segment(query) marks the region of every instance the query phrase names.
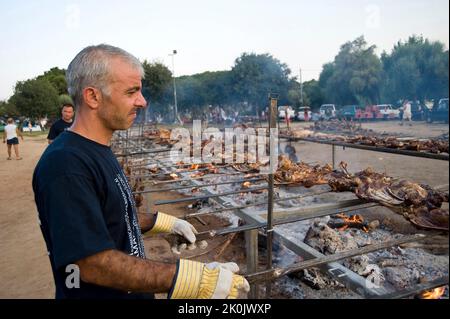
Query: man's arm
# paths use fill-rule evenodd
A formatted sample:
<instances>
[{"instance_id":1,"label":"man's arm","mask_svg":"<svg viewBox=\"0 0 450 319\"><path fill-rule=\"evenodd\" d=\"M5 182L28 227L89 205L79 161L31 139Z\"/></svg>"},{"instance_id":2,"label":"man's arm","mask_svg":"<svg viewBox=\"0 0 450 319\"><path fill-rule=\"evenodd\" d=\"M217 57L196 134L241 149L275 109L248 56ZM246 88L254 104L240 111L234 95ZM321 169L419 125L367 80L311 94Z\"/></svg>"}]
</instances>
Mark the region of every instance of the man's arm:
<instances>
[{"instance_id":1,"label":"man's arm","mask_svg":"<svg viewBox=\"0 0 450 319\"><path fill-rule=\"evenodd\" d=\"M151 230L154 225L155 221L155 214L151 213L149 208L148 205L147 200L143 200L141 206L137 208L137 212L138 222L142 233L146 233L147 231Z\"/></svg>"},{"instance_id":2,"label":"man's arm","mask_svg":"<svg viewBox=\"0 0 450 319\"><path fill-rule=\"evenodd\" d=\"M131 256L116 250L107 250L75 262L79 266L81 280L88 283L120 290L125 291L155 293L168 292L172 286L176 270L176 265L155 262Z\"/></svg>"},{"instance_id":3,"label":"man's arm","mask_svg":"<svg viewBox=\"0 0 450 319\"><path fill-rule=\"evenodd\" d=\"M138 220L140 228L142 233L146 233L147 231L151 230L154 224L155 220L155 214L147 213L140 212L138 208Z\"/></svg>"}]
</instances>

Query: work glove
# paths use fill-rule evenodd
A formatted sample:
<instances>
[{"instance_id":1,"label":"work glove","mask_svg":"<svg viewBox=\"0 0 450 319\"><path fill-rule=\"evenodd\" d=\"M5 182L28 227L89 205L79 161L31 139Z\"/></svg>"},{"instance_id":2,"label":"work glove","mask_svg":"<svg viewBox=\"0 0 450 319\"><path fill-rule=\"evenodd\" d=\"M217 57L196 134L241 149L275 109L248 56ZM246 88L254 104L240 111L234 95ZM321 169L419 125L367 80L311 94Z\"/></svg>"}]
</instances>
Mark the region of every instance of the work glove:
<instances>
[{"instance_id":1,"label":"work glove","mask_svg":"<svg viewBox=\"0 0 450 319\"><path fill-rule=\"evenodd\" d=\"M191 245L195 245L197 231L192 224L184 220L175 217L157 211L156 220L153 227L150 231L151 234L164 233L168 233L180 235L184 237Z\"/></svg>"},{"instance_id":2,"label":"work glove","mask_svg":"<svg viewBox=\"0 0 450 319\"><path fill-rule=\"evenodd\" d=\"M175 282L169 294L169 299L235 299L242 294L248 293L250 289L249 283L244 277L236 274L239 270L238 264L232 262L226 263L219 263L215 262L206 264L190 260L180 259L177 264L177 269Z\"/></svg>"}]
</instances>

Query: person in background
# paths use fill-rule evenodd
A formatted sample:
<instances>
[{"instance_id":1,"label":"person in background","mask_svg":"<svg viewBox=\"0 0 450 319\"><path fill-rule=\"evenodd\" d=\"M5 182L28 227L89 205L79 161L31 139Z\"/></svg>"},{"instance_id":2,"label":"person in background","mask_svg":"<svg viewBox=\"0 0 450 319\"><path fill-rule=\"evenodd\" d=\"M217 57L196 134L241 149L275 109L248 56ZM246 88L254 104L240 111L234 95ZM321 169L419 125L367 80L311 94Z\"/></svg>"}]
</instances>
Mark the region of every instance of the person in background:
<instances>
[{"instance_id":1,"label":"person in background","mask_svg":"<svg viewBox=\"0 0 450 319\"><path fill-rule=\"evenodd\" d=\"M309 109L305 108L304 113L304 121L307 122L309 121L309 115L308 110Z\"/></svg>"},{"instance_id":2,"label":"person in background","mask_svg":"<svg viewBox=\"0 0 450 319\"><path fill-rule=\"evenodd\" d=\"M67 103L62 106L61 113L61 119L60 119L53 124L50 129L49 133L47 137L48 141L48 144L51 144L56 138L59 135L66 130L72 125L74 114L74 107L71 103Z\"/></svg>"},{"instance_id":3,"label":"person in background","mask_svg":"<svg viewBox=\"0 0 450 319\"><path fill-rule=\"evenodd\" d=\"M402 107L403 111L403 113L401 125L403 125L405 120L409 122L409 126L412 126L411 120L412 122L412 116L411 103L407 100L405 100Z\"/></svg>"},{"instance_id":4,"label":"person in background","mask_svg":"<svg viewBox=\"0 0 450 319\"><path fill-rule=\"evenodd\" d=\"M7 148L8 156L7 160L11 160L11 150L12 146L14 146L14 150L16 157L17 161L22 159L19 154L19 149L18 147L19 143L18 136L20 136L23 142L23 136L18 127L14 124L14 120L10 117L7 121L7 124L4 129L3 136L3 143L7 143Z\"/></svg>"}]
</instances>

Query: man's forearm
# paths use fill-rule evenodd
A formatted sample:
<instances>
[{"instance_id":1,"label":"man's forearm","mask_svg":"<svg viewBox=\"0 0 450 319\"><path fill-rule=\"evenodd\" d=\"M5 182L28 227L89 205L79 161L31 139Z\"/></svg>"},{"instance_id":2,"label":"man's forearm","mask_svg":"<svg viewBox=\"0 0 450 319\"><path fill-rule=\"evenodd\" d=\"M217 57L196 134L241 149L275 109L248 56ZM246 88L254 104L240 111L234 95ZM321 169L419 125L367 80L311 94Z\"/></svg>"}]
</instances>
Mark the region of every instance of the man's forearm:
<instances>
[{"instance_id":1,"label":"man's forearm","mask_svg":"<svg viewBox=\"0 0 450 319\"><path fill-rule=\"evenodd\" d=\"M151 261L131 256L116 250L107 250L83 259L75 263L79 266L81 279L85 282L97 285L116 289L124 291L153 293L166 292L170 290L176 270L176 265L156 262Z\"/></svg>"},{"instance_id":2,"label":"man's forearm","mask_svg":"<svg viewBox=\"0 0 450 319\"><path fill-rule=\"evenodd\" d=\"M144 198L142 205L141 206L137 208L138 222L141 229L141 232L144 233L150 230L154 226L155 220L155 214L151 213L147 202Z\"/></svg>"}]
</instances>

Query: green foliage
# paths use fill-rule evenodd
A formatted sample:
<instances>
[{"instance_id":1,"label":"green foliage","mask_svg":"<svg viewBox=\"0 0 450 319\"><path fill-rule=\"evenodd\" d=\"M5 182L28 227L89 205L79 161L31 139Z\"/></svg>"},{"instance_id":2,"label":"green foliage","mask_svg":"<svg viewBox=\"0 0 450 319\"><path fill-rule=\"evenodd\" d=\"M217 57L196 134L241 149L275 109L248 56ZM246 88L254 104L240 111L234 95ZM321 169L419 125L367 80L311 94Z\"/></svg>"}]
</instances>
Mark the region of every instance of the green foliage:
<instances>
[{"instance_id":1,"label":"green foliage","mask_svg":"<svg viewBox=\"0 0 450 319\"><path fill-rule=\"evenodd\" d=\"M44 79L48 81L57 91L59 95L68 94L67 89L67 83L65 77L65 71L64 69L60 69L57 67L53 67L48 71L44 72L44 74L37 77L38 80Z\"/></svg>"},{"instance_id":2,"label":"green foliage","mask_svg":"<svg viewBox=\"0 0 450 319\"><path fill-rule=\"evenodd\" d=\"M12 102L8 101L0 101L0 116L5 117L15 117L20 115L16 107Z\"/></svg>"},{"instance_id":3,"label":"green foliage","mask_svg":"<svg viewBox=\"0 0 450 319\"><path fill-rule=\"evenodd\" d=\"M268 105L268 93L279 93L279 105L291 105L297 108L301 105L310 105L315 111L323 103L350 104L394 103L405 98L422 100L437 99L449 96L449 53L441 42L431 42L423 37L413 36L404 42L399 41L390 53L383 52L380 59L374 52L376 46L369 46L362 36L354 40L343 44L333 61L325 64L318 80L303 82L303 104L300 98L300 84L295 77L290 77L291 72L287 66L269 54L244 53L236 59L231 71L205 72L188 76L183 76L176 79L178 106L179 111L189 111L197 118L201 117L210 105L236 110L243 114L247 112L258 113ZM0 115L37 117L46 116L59 116L59 109L62 104L71 100L67 93L65 70L54 67L36 78L17 83L14 94L8 101L0 102ZM143 61L145 76L143 83L143 94L150 104L150 110L165 114L172 114L174 101L172 72L163 63Z\"/></svg>"},{"instance_id":4,"label":"green foliage","mask_svg":"<svg viewBox=\"0 0 450 319\"><path fill-rule=\"evenodd\" d=\"M289 76L291 72L287 65L274 58L269 54L244 53L240 57L236 59L235 64L232 69L232 74L234 89L238 98L242 101L246 101L255 107L256 111L267 105L268 97L269 93L278 93L280 98L279 103L284 104L288 102Z\"/></svg>"},{"instance_id":5,"label":"green foliage","mask_svg":"<svg viewBox=\"0 0 450 319\"><path fill-rule=\"evenodd\" d=\"M309 106L314 110L318 111L321 105L325 103L323 93L319 81L315 80L311 80L303 83L304 101L303 105L307 105Z\"/></svg>"},{"instance_id":6,"label":"green foliage","mask_svg":"<svg viewBox=\"0 0 450 319\"><path fill-rule=\"evenodd\" d=\"M324 70L319 81L323 86L327 97L336 103L341 104L365 104L374 103L379 100L379 89L382 66L381 62L374 52L375 46L367 47L367 43L362 35L356 39L341 46L340 51L332 63L324 65Z\"/></svg>"},{"instance_id":7,"label":"green foliage","mask_svg":"<svg viewBox=\"0 0 450 319\"><path fill-rule=\"evenodd\" d=\"M169 96L169 92L168 92L171 87L172 81L172 74L170 70L163 64L159 62L149 63L146 59L143 63L144 72L145 74L144 78L142 82L144 96L153 103L160 104L167 103Z\"/></svg>"},{"instance_id":8,"label":"green foliage","mask_svg":"<svg viewBox=\"0 0 450 319\"><path fill-rule=\"evenodd\" d=\"M384 96L391 100L398 100L406 98L423 100L448 96L449 80L448 70L449 64L449 52L444 50L444 45L439 42L431 42L422 38L424 37L412 36L405 42L400 41L395 45L391 54L383 53L381 59L384 66L384 75L385 81L382 90Z\"/></svg>"},{"instance_id":9,"label":"green foliage","mask_svg":"<svg viewBox=\"0 0 450 319\"><path fill-rule=\"evenodd\" d=\"M216 72L206 72L189 76L183 76L177 79L177 85L178 105L180 110L189 110L197 112L201 112L206 105L222 105L230 104L237 101L234 98L232 79L230 71L218 71Z\"/></svg>"},{"instance_id":10,"label":"green foliage","mask_svg":"<svg viewBox=\"0 0 450 319\"><path fill-rule=\"evenodd\" d=\"M16 83L14 95L11 97L10 102L14 104L21 115L33 118L38 118L59 113L59 96L57 91L49 81L41 78L42 79L33 79Z\"/></svg>"},{"instance_id":11,"label":"green foliage","mask_svg":"<svg viewBox=\"0 0 450 319\"><path fill-rule=\"evenodd\" d=\"M62 94L58 96L59 105L60 107L66 104L70 104L74 105L72 98L67 94Z\"/></svg>"}]
</instances>

